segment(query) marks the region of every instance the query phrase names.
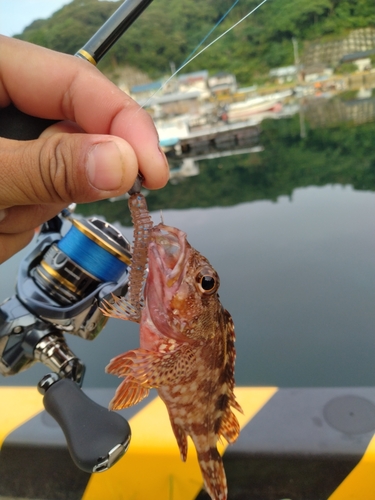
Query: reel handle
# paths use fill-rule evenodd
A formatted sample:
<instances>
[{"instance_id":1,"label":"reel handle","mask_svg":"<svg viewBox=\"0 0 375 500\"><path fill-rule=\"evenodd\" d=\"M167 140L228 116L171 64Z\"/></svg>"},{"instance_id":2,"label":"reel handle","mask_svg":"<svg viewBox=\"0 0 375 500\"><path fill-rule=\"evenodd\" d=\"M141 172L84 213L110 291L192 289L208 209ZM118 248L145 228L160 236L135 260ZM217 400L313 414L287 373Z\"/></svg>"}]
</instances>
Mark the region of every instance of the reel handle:
<instances>
[{"instance_id":1,"label":"reel handle","mask_svg":"<svg viewBox=\"0 0 375 500\"><path fill-rule=\"evenodd\" d=\"M69 379L57 379L57 374L50 374L43 378L39 385L40 392L44 393L43 403L47 412L58 422L64 433L72 459L79 468L89 473L105 471L121 458L128 448L131 437L131 432L129 424L122 416L99 405L93 401L80 389L76 383Z\"/></svg>"}]
</instances>

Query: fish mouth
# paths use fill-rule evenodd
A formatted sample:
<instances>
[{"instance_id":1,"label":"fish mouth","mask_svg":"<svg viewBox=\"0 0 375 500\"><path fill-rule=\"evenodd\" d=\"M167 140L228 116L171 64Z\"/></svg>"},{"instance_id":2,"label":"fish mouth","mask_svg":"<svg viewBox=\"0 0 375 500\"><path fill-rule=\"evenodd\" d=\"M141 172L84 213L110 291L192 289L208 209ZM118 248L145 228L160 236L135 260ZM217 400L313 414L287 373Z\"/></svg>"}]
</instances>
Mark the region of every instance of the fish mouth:
<instances>
[{"instance_id":1,"label":"fish mouth","mask_svg":"<svg viewBox=\"0 0 375 500\"><path fill-rule=\"evenodd\" d=\"M152 253L159 268L165 276L167 286L170 287L182 278L185 266L186 244L186 233L176 228L162 224L153 227L151 234L151 239L150 248Z\"/></svg>"},{"instance_id":2,"label":"fish mouth","mask_svg":"<svg viewBox=\"0 0 375 500\"><path fill-rule=\"evenodd\" d=\"M172 299L179 294L185 277L187 256L190 246L187 242L185 233L176 228L160 224L151 228L148 250L149 265L145 291L145 310L148 314L147 325L156 336L171 338L182 342L187 340L182 332L182 328L171 304Z\"/></svg>"}]
</instances>

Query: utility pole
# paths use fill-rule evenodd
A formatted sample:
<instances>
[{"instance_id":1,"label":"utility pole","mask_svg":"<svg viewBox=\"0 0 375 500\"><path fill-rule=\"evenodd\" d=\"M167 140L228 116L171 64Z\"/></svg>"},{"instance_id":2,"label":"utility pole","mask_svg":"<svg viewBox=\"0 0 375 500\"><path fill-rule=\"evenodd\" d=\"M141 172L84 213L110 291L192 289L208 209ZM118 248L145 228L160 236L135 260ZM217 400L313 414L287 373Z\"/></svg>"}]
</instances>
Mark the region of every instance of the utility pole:
<instances>
[{"instance_id":1,"label":"utility pole","mask_svg":"<svg viewBox=\"0 0 375 500\"><path fill-rule=\"evenodd\" d=\"M169 79L171 79L176 72L176 66L174 62L170 60L169 64L170 66L171 76L168 80L169 83ZM178 88L178 84L176 78L172 79L171 85L168 86L173 89L174 92L177 92Z\"/></svg>"},{"instance_id":2,"label":"utility pole","mask_svg":"<svg viewBox=\"0 0 375 500\"><path fill-rule=\"evenodd\" d=\"M293 50L294 54L294 63L296 70L297 76L297 80L300 84L301 83L300 64L298 49L298 42L296 38L294 37L292 37Z\"/></svg>"},{"instance_id":3,"label":"utility pole","mask_svg":"<svg viewBox=\"0 0 375 500\"><path fill-rule=\"evenodd\" d=\"M292 36L292 40L294 55L294 63L296 68L297 78L298 83L301 83L302 81L300 70L300 63L298 49L298 42L296 38ZM300 135L301 139L306 137L306 133L305 122L304 118L302 102L302 98L300 96L299 101L299 107L300 129Z\"/></svg>"}]
</instances>

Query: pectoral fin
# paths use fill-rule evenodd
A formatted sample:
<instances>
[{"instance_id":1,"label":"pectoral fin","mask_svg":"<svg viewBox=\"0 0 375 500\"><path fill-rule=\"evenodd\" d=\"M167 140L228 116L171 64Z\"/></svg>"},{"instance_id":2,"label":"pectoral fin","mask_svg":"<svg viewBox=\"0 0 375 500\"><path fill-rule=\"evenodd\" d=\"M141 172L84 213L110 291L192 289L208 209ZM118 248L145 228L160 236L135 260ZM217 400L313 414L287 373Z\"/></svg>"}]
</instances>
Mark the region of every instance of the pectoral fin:
<instances>
[{"instance_id":1,"label":"pectoral fin","mask_svg":"<svg viewBox=\"0 0 375 500\"><path fill-rule=\"evenodd\" d=\"M189 359L192 354L188 345L177 345L175 341L161 340L157 351L152 351L140 348L115 357L106 368L106 372L124 378L117 390L115 396L111 402L111 409L122 409L133 405L139 402L147 396L150 388L157 388L161 385L167 383L173 383L177 378L177 376L183 376L187 374L190 368Z\"/></svg>"},{"instance_id":2,"label":"pectoral fin","mask_svg":"<svg viewBox=\"0 0 375 500\"><path fill-rule=\"evenodd\" d=\"M132 321L138 323L140 322L141 314L141 309L138 309L135 307L123 297L118 297L112 294L112 301L103 300L100 309L104 316L125 320Z\"/></svg>"},{"instance_id":3,"label":"pectoral fin","mask_svg":"<svg viewBox=\"0 0 375 500\"><path fill-rule=\"evenodd\" d=\"M131 380L125 379L120 385L117 389L114 398L110 401L109 405L109 409L114 410L120 410L134 405L138 403L144 399L149 393L149 388L141 386L137 383L135 383Z\"/></svg>"},{"instance_id":4,"label":"pectoral fin","mask_svg":"<svg viewBox=\"0 0 375 500\"><path fill-rule=\"evenodd\" d=\"M155 386L152 382L157 366L160 361L156 353L152 351L148 351L143 349L137 349L118 356L112 359L106 368L106 372L121 377L125 378L117 389L114 397L110 403L110 409L119 410L136 404L145 398L148 394L150 388Z\"/></svg>"}]
</instances>

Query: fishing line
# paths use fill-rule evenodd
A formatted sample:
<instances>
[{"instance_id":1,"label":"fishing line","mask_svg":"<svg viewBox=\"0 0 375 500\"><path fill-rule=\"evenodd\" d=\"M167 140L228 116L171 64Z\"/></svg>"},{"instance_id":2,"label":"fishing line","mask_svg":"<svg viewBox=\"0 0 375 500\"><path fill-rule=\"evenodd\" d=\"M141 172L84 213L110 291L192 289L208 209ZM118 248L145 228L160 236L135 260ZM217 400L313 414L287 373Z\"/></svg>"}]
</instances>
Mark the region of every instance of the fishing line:
<instances>
[{"instance_id":1,"label":"fishing line","mask_svg":"<svg viewBox=\"0 0 375 500\"><path fill-rule=\"evenodd\" d=\"M192 61L199 56L205 51L222 38L241 23L251 15L263 5L268 0L264 0L260 3L253 9L228 29L211 42L205 47L196 54L194 55L180 66L163 84L160 88L151 95L147 100L135 113L136 114L150 103L155 96L183 69ZM206 38L209 36L208 34Z\"/></svg>"},{"instance_id":2,"label":"fishing line","mask_svg":"<svg viewBox=\"0 0 375 500\"><path fill-rule=\"evenodd\" d=\"M126 270L131 261L112 246L105 239L101 238L84 224L77 220L74 220L72 226L64 237L58 242L57 247L64 253L74 262L80 266L88 273L103 282L109 281L114 282L118 280Z\"/></svg>"},{"instance_id":3,"label":"fishing line","mask_svg":"<svg viewBox=\"0 0 375 500\"><path fill-rule=\"evenodd\" d=\"M109 316L130 319L139 322L141 312L143 305L143 286L146 277L145 273L147 262L147 255L150 232L153 225L148 211L146 202L143 196L139 194L133 194L129 200L129 206L132 216L134 227L133 261L130 269L129 284L129 292L127 296L127 301L122 298L114 298L114 304L104 303L103 314ZM159 92L184 68L193 60L218 41L252 14L268 0L263 0L257 6L228 29L205 47L194 55L190 55L187 59L146 102L146 103L135 112L134 116L151 101L154 96ZM207 39L216 28L227 16L240 0L236 0L233 4L204 38L191 54L194 54L198 49ZM81 238L78 243L82 246ZM100 267L97 262L94 262L96 266Z\"/></svg>"},{"instance_id":4,"label":"fishing line","mask_svg":"<svg viewBox=\"0 0 375 500\"><path fill-rule=\"evenodd\" d=\"M146 102L142 107L142 108L146 106L156 94L162 90L177 74L191 62L218 41L222 38L246 19L265 3L268 0L264 0L259 4L252 10L237 22L224 32L211 42L205 47L185 62L164 82L163 86L154 93Z\"/></svg>"},{"instance_id":5,"label":"fishing line","mask_svg":"<svg viewBox=\"0 0 375 500\"><path fill-rule=\"evenodd\" d=\"M223 21L229 14L239 1L240 0L235 0L235 1L232 5L227 11L219 20L215 25L202 40L187 57L180 66L177 71L178 71L182 68L181 67L185 65L196 52L204 43L209 37L213 32Z\"/></svg>"},{"instance_id":6,"label":"fishing line","mask_svg":"<svg viewBox=\"0 0 375 500\"><path fill-rule=\"evenodd\" d=\"M242 18L228 29L211 42L205 47L192 57L177 70L175 72L169 79L165 82L163 86L167 84L172 78L176 76L178 72L179 72L184 68L191 62L218 41L222 38L241 23L252 14L268 0L264 0L259 4L251 11Z\"/></svg>"}]
</instances>

